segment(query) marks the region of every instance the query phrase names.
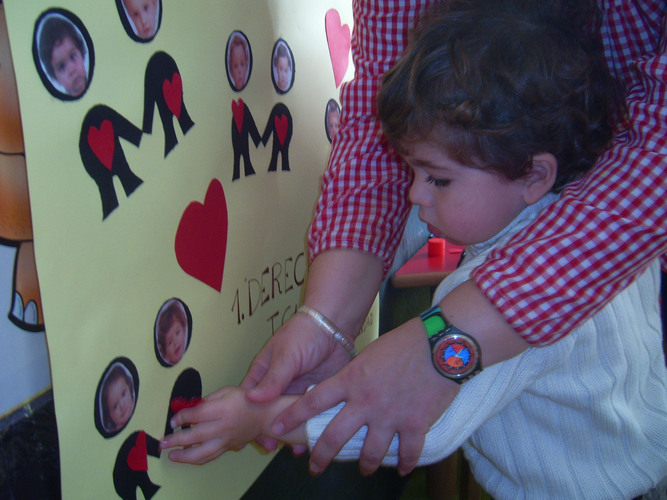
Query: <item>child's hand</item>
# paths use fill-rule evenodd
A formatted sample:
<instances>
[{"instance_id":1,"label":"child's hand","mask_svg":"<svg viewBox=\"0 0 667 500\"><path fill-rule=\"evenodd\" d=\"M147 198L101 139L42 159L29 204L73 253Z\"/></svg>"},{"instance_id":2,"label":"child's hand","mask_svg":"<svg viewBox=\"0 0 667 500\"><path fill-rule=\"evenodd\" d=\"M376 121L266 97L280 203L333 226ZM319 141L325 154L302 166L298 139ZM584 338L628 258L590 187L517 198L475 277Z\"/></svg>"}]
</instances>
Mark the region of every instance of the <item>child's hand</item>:
<instances>
[{"instance_id":1,"label":"child's hand","mask_svg":"<svg viewBox=\"0 0 667 500\"><path fill-rule=\"evenodd\" d=\"M237 387L223 387L206 398L204 402L194 407L181 410L172 418L171 425L174 429L186 425L193 426L164 437L160 445L161 449L184 447L168 452L171 461L201 465L215 459L228 450L238 450L261 435L261 412L246 399L244 390Z\"/></svg>"}]
</instances>

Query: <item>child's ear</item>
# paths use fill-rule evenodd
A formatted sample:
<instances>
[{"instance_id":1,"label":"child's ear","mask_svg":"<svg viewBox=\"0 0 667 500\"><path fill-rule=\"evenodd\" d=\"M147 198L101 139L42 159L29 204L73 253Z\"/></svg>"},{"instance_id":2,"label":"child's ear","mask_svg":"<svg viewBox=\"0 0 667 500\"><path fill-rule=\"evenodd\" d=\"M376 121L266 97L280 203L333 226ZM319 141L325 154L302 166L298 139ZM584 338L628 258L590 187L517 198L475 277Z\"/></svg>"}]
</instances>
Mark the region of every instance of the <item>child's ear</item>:
<instances>
[{"instance_id":1,"label":"child's ear","mask_svg":"<svg viewBox=\"0 0 667 500\"><path fill-rule=\"evenodd\" d=\"M551 190L555 182L557 173L557 161L554 155L550 153L541 153L533 156L531 170L523 179L524 184L523 191L524 200L528 205L532 205L538 201Z\"/></svg>"}]
</instances>

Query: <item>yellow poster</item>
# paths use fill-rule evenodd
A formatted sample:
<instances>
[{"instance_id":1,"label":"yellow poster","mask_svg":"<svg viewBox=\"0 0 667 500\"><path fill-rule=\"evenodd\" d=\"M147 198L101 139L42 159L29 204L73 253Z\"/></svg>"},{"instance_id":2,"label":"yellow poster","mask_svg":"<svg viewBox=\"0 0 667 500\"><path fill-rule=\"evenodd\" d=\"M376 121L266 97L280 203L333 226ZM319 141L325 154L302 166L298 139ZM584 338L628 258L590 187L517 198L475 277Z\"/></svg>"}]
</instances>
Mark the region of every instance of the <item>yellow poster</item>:
<instances>
[{"instance_id":1,"label":"yellow poster","mask_svg":"<svg viewBox=\"0 0 667 500\"><path fill-rule=\"evenodd\" d=\"M296 311L307 272L305 237L339 117L338 86L352 74L349 57L350 0L240 0L236 1L90 0L5 0L5 7L21 107L37 266L52 374L59 437L63 498L239 498L271 458L251 446L201 467L173 464L156 448L174 412L223 385L238 384L254 355L277 328Z\"/></svg>"}]
</instances>

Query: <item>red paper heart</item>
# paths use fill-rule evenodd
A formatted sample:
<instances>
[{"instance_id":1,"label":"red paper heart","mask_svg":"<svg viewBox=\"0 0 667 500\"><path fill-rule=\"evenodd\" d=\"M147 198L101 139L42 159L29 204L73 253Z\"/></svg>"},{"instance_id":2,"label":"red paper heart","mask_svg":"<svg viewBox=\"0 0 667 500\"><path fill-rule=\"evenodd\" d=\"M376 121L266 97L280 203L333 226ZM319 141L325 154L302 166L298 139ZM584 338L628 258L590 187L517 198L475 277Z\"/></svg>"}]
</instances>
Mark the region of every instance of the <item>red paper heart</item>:
<instances>
[{"instance_id":1,"label":"red paper heart","mask_svg":"<svg viewBox=\"0 0 667 500\"><path fill-rule=\"evenodd\" d=\"M288 128L288 120L286 116L284 115L277 116L277 114L274 118L274 124L277 136L281 146L284 146L284 142L287 134Z\"/></svg>"},{"instance_id":2,"label":"red paper heart","mask_svg":"<svg viewBox=\"0 0 667 500\"><path fill-rule=\"evenodd\" d=\"M351 42L350 29L348 25L341 25L340 16L336 9L331 9L326 12L325 19L325 28L336 88L340 85L347 71L349 63L349 54Z\"/></svg>"},{"instance_id":3,"label":"red paper heart","mask_svg":"<svg viewBox=\"0 0 667 500\"><path fill-rule=\"evenodd\" d=\"M244 116L244 111L245 107L242 99L238 99L237 101L232 101L232 109L234 121L238 130L239 134L242 133L242 129Z\"/></svg>"},{"instance_id":4,"label":"red paper heart","mask_svg":"<svg viewBox=\"0 0 667 500\"><path fill-rule=\"evenodd\" d=\"M175 239L175 251L177 260L180 266L186 273L220 292L221 288L225 261L228 227L228 212L223 187L218 179L213 179L209 185L205 198L204 204L194 201L187 206L180 220Z\"/></svg>"},{"instance_id":5,"label":"red paper heart","mask_svg":"<svg viewBox=\"0 0 667 500\"><path fill-rule=\"evenodd\" d=\"M87 138L88 143L91 149L96 156L108 170L112 171L113 159L115 149L114 132L113 125L110 121L105 119L102 122L99 129L93 126L90 127L88 131Z\"/></svg>"},{"instance_id":6,"label":"red paper heart","mask_svg":"<svg viewBox=\"0 0 667 500\"><path fill-rule=\"evenodd\" d=\"M179 73L175 72L172 77L172 80L165 79L162 86L163 96L169 110L175 115L177 119L180 119L180 115L182 107L182 81Z\"/></svg>"},{"instance_id":7,"label":"red paper heart","mask_svg":"<svg viewBox=\"0 0 667 500\"><path fill-rule=\"evenodd\" d=\"M127 463L130 469L134 471L147 471L148 469L146 435L144 431L140 431L137 436L135 444L130 450L127 457Z\"/></svg>"},{"instance_id":8,"label":"red paper heart","mask_svg":"<svg viewBox=\"0 0 667 500\"><path fill-rule=\"evenodd\" d=\"M200 397L194 397L189 399L184 397L178 397L171 400L170 405L171 410L175 413L177 413L182 409L194 407L204 402L204 398Z\"/></svg>"}]
</instances>

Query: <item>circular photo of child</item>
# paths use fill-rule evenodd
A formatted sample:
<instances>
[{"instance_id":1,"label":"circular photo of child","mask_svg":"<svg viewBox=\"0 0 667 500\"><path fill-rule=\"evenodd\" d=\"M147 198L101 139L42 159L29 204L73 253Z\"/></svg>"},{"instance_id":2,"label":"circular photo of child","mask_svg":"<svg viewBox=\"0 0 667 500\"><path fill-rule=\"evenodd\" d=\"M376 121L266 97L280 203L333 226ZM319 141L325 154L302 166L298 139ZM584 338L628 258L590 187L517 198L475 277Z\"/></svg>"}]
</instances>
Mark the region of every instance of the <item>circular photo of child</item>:
<instances>
[{"instance_id":1,"label":"circular photo of child","mask_svg":"<svg viewBox=\"0 0 667 500\"><path fill-rule=\"evenodd\" d=\"M144 43L152 40L157 33L161 25L162 7L162 0L116 0L116 5L121 21L126 32L133 40Z\"/></svg>"},{"instance_id":2,"label":"circular photo of child","mask_svg":"<svg viewBox=\"0 0 667 500\"><path fill-rule=\"evenodd\" d=\"M36 22L33 40L33 57L36 68L44 85L51 94L62 100L75 100L83 96L89 86L92 79L94 63L94 53L92 41L87 31L79 19L71 12L61 9L52 9L43 13Z\"/></svg>"},{"instance_id":3,"label":"circular photo of child","mask_svg":"<svg viewBox=\"0 0 667 500\"><path fill-rule=\"evenodd\" d=\"M340 126L340 112L341 112L339 104L337 103L335 99L330 99L327 104L325 114L325 129L327 138L331 144L332 140L338 133Z\"/></svg>"},{"instance_id":4,"label":"circular photo of child","mask_svg":"<svg viewBox=\"0 0 667 500\"><path fill-rule=\"evenodd\" d=\"M226 54L226 63L227 75L230 85L234 91L239 92L246 86L249 80L252 69L252 53L249 42L245 34L239 31L234 31L230 36L227 43Z\"/></svg>"},{"instance_id":5,"label":"circular photo of child","mask_svg":"<svg viewBox=\"0 0 667 500\"><path fill-rule=\"evenodd\" d=\"M180 299L173 298L163 304L158 313L154 330L156 356L161 365L168 367L174 366L180 362L189 345L191 336L192 319L188 308Z\"/></svg>"},{"instance_id":6,"label":"circular photo of child","mask_svg":"<svg viewBox=\"0 0 667 500\"><path fill-rule=\"evenodd\" d=\"M124 429L134 412L139 390L139 377L135 366L128 358L120 357L113 360L105 370L98 385L95 398L95 424L97 429L106 439L114 436Z\"/></svg>"},{"instance_id":7,"label":"circular photo of child","mask_svg":"<svg viewBox=\"0 0 667 500\"><path fill-rule=\"evenodd\" d=\"M274 45L272 56L272 81L275 89L279 94L283 94L289 91L294 83L295 73L295 64L293 55L291 50L287 43L280 38Z\"/></svg>"}]
</instances>

